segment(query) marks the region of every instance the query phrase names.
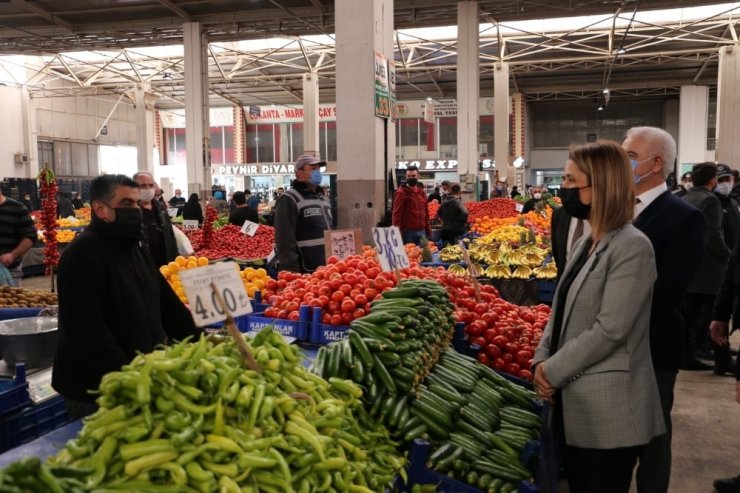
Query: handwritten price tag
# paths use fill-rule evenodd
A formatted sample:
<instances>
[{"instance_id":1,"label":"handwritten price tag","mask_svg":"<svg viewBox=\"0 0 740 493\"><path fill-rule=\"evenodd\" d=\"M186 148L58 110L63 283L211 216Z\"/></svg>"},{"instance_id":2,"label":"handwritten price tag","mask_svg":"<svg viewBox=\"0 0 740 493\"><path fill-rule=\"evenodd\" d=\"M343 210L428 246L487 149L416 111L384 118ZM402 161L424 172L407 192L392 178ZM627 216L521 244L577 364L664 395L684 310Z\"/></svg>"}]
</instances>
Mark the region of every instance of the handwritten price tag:
<instances>
[{"instance_id":1,"label":"handwritten price tag","mask_svg":"<svg viewBox=\"0 0 740 493\"><path fill-rule=\"evenodd\" d=\"M177 216L178 210L177 208L168 208L167 210L168 214L171 219L175 218Z\"/></svg>"},{"instance_id":2,"label":"handwritten price tag","mask_svg":"<svg viewBox=\"0 0 740 493\"><path fill-rule=\"evenodd\" d=\"M249 221L245 221L241 229L241 232L246 235L252 237L255 235L259 227L259 224Z\"/></svg>"},{"instance_id":3,"label":"handwritten price tag","mask_svg":"<svg viewBox=\"0 0 740 493\"><path fill-rule=\"evenodd\" d=\"M196 220L183 220L182 227L183 230L194 230L198 229L198 221Z\"/></svg>"},{"instance_id":4,"label":"handwritten price tag","mask_svg":"<svg viewBox=\"0 0 740 493\"><path fill-rule=\"evenodd\" d=\"M407 254L405 250L400 231L396 226L385 228L373 228L373 237L383 271L393 271L397 269L407 268L410 264Z\"/></svg>"},{"instance_id":5,"label":"handwritten price tag","mask_svg":"<svg viewBox=\"0 0 740 493\"><path fill-rule=\"evenodd\" d=\"M361 231L358 229L348 229L346 230L329 230L324 233L326 257L335 256L341 260L351 255L356 255L361 254L362 247L361 244Z\"/></svg>"},{"instance_id":6,"label":"handwritten price tag","mask_svg":"<svg viewBox=\"0 0 740 493\"><path fill-rule=\"evenodd\" d=\"M252 307L239 274L238 266L232 262L223 262L208 266L180 271L180 277L190 304L191 311L196 324L200 327L225 320L226 314L211 286L214 282L226 306L233 317L244 315L252 312Z\"/></svg>"},{"instance_id":7,"label":"handwritten price tag","mask_svg":"<svg viewBox=\"0 0 740 493\"><path fill-rule=\"evenodd\" d=\"M516 212L518 213L522 213L523 209L524 208L522 204L516 204L515 207Z\"/></svg>"}]
</instances>

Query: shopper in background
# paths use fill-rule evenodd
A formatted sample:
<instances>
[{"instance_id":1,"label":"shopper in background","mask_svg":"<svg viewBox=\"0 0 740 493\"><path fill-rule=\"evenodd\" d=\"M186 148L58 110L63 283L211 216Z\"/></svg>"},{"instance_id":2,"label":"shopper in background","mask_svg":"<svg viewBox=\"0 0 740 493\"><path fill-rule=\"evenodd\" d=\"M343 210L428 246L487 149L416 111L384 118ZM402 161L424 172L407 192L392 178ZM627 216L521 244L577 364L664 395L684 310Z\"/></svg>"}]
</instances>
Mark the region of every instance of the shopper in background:
<instances>
[{"instance_id":1,"label":"shopper in background","mask_svg":"<svg viewBox=\"0 0 740 493\"><path fill-rule=\"evenodd\" d=\"M713 192L717 184L717 166L710 162L695 164L692 169L693 188L684 196L683 200L700 209L704 217L707 233L706 252L698 272L687 290L686 301L686 319L689 330L687 346L690 352L684 370L708 370L713 368L696 358L712 359L709 331L712 307L722 278L726 270L731 252L726 243L724 237L721 202Z\"/></svg>"},{"instance_id":2,"label":"shopper in background","mask_svg":"<svg viewBox=\"0 0 740 493\"><path fill-rule=\"evenodd\" d=\"M525 214L536 209L539 204L544 208L545 202L543 195L541 187L532 187L531 192L530 199L525 202L522 210L522 214ZM512 198L514 197L512 189Z\"/></svg>"},{"instance_id":3,"label":"shopper in background","mask_svg":"<svg viewBox=\"0 0 740 493\"><path fill-rule=\"evenodd\" d=\"M636 478L638 493L667 493L669 484L671 467L672 422L671 418L676 377L682 362L682 347L686 330L683 317L683 302L686 290L697 272L705 251L706 235L704 220L699 210L683 201L669 191L664 178L671 170L676 154L676 145L672 136L664 130L653 127L635 127L628 131L623 146L630 158L635 178L636 200L634 225L651 240L656 260L657 279L654 285L650 317L650 345L652 362L657 382L667 433L655 438L641 450Z\"/></svg>"},{"instance_id":4,"label":"shopper in background","mask_svg":"<svg viewBox=\"0 0 740 493\"><path fill-rule=\"evenodd\" d=\"M260 202L260 197L256 193L254 194L249 190L245 190L245 194L247 202L247 206L251 208L257 212Z\"/></svg>"},{"instance_id":5,"label":"shopper in background","mask_svg":"<svg viewBox=\"0 0 740 493\"><path fill-rule=\"evenodd\" d=\"M151 174L144 171L139 171L133 175L133 179L138 185L140 192L140 205L143 217L144 243L148 247L157 266L163 266L174 260L178 255L177 244L170 218L165 207L155 197L156 185Z\"/></svg>"},{"instance_id":6,"label":"shopper in background","mask_svg":"<svg viewBox=\"0 0 740 493\"><path fill-rule=\"evenodd\" d=\"M274 193L273 195L273 199L268 202L268 206L272 209L274 209L276 203L279 198L283 195L284 191L285 191L283 187L279 187Z\"/></svg>"},{"instance_id":7,"label":"shopper in background","mask_svg":"<svg viewBox=\"0 0 740 493\"><path fill-rule=\"evenodd\" d=\"M21 203L25 206L28 211L28 212L32 212L38 209L34 206L34 202L31 197L30 194L26 193L23 197L21 201Z\"/></svg>"},{"instance_id":8,"label":"shopper in background","mask_svg":"<svg viewBox=\"0 0 740 493\"><path fill-rule=\"evenodd\" d=\"M181 214L184 220L197 220L199 225L203 225L202 224L204 220L203 211L200 203L198 194L192 193L187 201L184 205L181 210Z\"/></svg>"},{"instance_id":9,"label":"shopper in background","mask_svg":"<svg viewBox=\"0 0 740 493\"><path fill-rule=\"evenodd\" d=\"M504 182L496 181L495 185L490 195L490 198L508 198L508 191Z\"/></svg>"},{"instance_id":10,"label":"shopper in background","mask_svg":"<svg viewBox=\"0 0 740 493\"><path fill-rule=\"evenodd\" d=\"M450 189L450 193L444 196L437 215L441 219L442 223L441 239L447 243L456 243L459 239L467 230L468 211L461 199L461 188L459 184L453 184Z\"/></svg>"},{"instance_id":11,"label":"shopper in background","mask_svg":"<svg viewBox=\"0 0 740 493\"><path fill-rule=\"evenodd\" d=\"M201 333L195 326L191 315L159 272L148 251L141 243L142 224L141 193L137 183L125 175L102 175L91 182L90 197L92 208L92 220L90 226L77 236L62 255L58 275L59 310L57 347L52 376L52 387L63 396L70 418L78 419L96 411L96 395L91 393L98 388L102 376L127 364L140 352L147 353L162 343Z\"/></svg>"},{"instance_id":12,"label":"shopper in background","mask_svg":"<svg viewBox=\"0 0 740 493\"><path fill-rule=\"evenodd\" d=\"M239 191L234 193L232 198L235 208L233 212L229 216L229 223L237 226L242 227L245 221L250 221L259 224L259 218L257 212L252 208L247 206L247 200L244 192Z\"/></svg>"},{"instance_id":13,"label":"shopper in background","mask_svg":"<svg viewBox=\"0 0 740 493\"><path fill-rule=\"evenodd\" d=\"M736 200L740 205L740 171L736 169L732 170L734 185L730 196Z\"/></svg>"},{"instance_id":14,"label":"shopper in background","mask_svg":"<svg viewBox=\"0 0 740 493\"><path fill-rule=\"evenodd\" d=\"M513 186L511 192L511 198L514 199L521 196L520 191L519 193L518 188L517 186Z\"/></svg>"},{"instance_id":15,"label":"shopper in background","mask_svg":"<svg viewBox=\"0 0 740 493\"><path fill-rule=\"evenodd\" d=\"M179 208L183 206L186 202L186 200L182 195L182 191L179 189L175 189L174 196L169 200L169 204L171 207L175 207Z\"/></svg>"},{"instance_id":16,"label":"shopper in background","mask_svg":"<svg viewBox=\"0 0 740 493\"><path fill-rule=\"evenodd\" d=\"M298 273L309 273L326 263L324 243L324 232L331 229L332 218L330 205L320 184L322 180L322 169L326 166L325 162L314 156L302 154L295 163L296 178L293 182L292 188L288 190L277 200L274 216L276 258L278 269Z\"/></svg>"},{"instance_id":17,"label":"shopper in background","mask_svg":"<svg viewBox=\"0 0 740 493\"><path fill-rule=\"evenodd\" d=\"M640 448L665 431L656 382L650 358L649 335L649 309L652 297L652 285L656 277L655 261L650 240L632 225L635 204L633 175L626 152L616 142L600 141L571 148L565 169L562 192L563 203L577 216L589 220L593 232L578 241L556 290L551 317L533 359L535 371L534 384L538 395L554 404L555 432L562 446L563 462L571 493L628 493Z\"/></svg>"},{"instance_id":18,"label":"shopper in background","mask_svg":"<svg viewBox=\"0 0 740 493\"><path fill-rule=\"evenodd\" d=\"M734 247L738 235L740 232L740 207L736 199L732 197L732 192L734 185L734 181L733 170L728 166L724 164L717 164L717 186L715 190L715 194L721 202L722 214L723 235L726 244L731 251Z\"/></svg>"},{"instance_id":19,"label":"shopper in background","mask_svg":"<svg viewBox=\"0 0 740 493\"><path fill-rule=\"evenodd\" d=\"M80 192L76 192L73 197L72 202L74 209L80 209L84 207L84 205L79 193Z\"/></svg>"},{"instance_id":20,"label":"shopper in background","mask_svg":"<svg viewBox=\"0 0 740 493\"><path fill-rule=\"evenodd\" d=\"M448 180L444 180L440 185L440 194L442 198L446 195L450 193L452 183Z\"/></svg>"},{"instance_id":21,"label":"shopper in background","mask_svg":"<svg viewBox=\"0 0 740 493\"><path fill-rule=\"evenodd\" d=\"M406 169L406 182L396 190L393 200L392 219L392 224L400 229L404 244L412 243L418 245L422 236L431 237L431 229L426 196L423 189L419 184L419 172L417 167L412 165Z\"/></svg>"},{"instance_id":22,"label":"shopper in background","mask_svg":"<svg viewBox=\"0 0 740 493\"><path fill-rule=\"evenodd\" d=\"M57 218L63 218L74 217L74 207L70 199L62 192L57 192Z\"/></svg>"},{"instance_id":23,"label":"shopper in background","mask_svg":"<svg viewBox=\"0 0 740 493\"><path fill-rule=\"evenodd\" d=\"M164 200L163 195L163 191L159 185L155 182L155 194L154 199L166 210L167 206L167 202Z\"/></svg>"},{"instance_id":24,"label":"shopper in background","mask_svg":"<svg viewBox=\"0 0 740 493\"><path fill-rule=\"evenodd\" d=\"M33 245L37 238L37 233L28 209L21 203L4 196L0 190L0 263L7 269L17 285L22 277L21 263L22 257Z\"/></svg>"},{"instance_id":25,"label":"shopper in background","mask_svg":"<svg viewBox=\"0 0 740 493\"><path fill-rule=\"evenodd\" d=\"M226 196L224 192L219 190L213 192L213 197L208 206L215 208L218 214L220 215L229 214L229 208L228 204L225 199Z\"/></svg>"},{"instance_id":26,"label":"shopper in background","mask_svg":"<svg viewBox=\"0 0 740 493\"><path fill-rule=\"evenodd\" d=\"M681 182L678 189L672 192L673 194L680 198L686 195L691 188L693 188L692 177L691 172L685 172L681 177Z\"/></svg>"},{"instance_id":27,"label":"shopper in background","mask_svg":"<svg viewBox=\"0 0 740 493\"><path fill-rule=\"evenodd\" d=\"M431 202L435 200L439 203L441 204L442 202L442 196L440 193L440 187L435 187L433 192L429 194L427 201Z\"/></svg>"}]
</instances>

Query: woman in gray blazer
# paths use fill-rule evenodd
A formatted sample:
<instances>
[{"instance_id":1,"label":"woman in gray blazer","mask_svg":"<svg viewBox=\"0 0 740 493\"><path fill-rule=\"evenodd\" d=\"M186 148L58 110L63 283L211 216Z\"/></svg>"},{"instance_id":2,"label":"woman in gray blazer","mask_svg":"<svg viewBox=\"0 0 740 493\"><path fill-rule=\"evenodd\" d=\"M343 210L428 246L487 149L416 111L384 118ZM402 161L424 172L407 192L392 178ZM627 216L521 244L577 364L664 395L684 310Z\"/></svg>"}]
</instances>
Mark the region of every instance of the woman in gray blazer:
<instances>
[{"instance_id":1,"label":"woman in gray blazer","mask_svg":"<svg viewBox=\"0 0 740 493\"><path fill-rule=\"evenodd\" d=\"M554 430L561 443L562 459L572 493L627 493L640 447L665 431L657 387L651 361L649 342L649 327L652 287L656 277L654 254L650 241L631 224L635 206L634 177L628 156L619 144L609 141L601 141L571 148L565 169L561 194L563 206L571 216L589 220L593 232L575 244L557 289L553 303L553 312L533 359L535 388L539 396L553 404Z\"/></svg>"}]
</instances>

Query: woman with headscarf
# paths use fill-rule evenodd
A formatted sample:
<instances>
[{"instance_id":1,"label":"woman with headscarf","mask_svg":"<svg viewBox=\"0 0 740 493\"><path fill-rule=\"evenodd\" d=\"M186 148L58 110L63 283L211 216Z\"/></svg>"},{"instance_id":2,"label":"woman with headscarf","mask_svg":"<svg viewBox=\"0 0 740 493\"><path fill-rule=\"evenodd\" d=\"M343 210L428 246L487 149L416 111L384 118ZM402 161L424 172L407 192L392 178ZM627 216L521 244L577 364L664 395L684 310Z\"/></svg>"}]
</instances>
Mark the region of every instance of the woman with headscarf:
<instances>
[{"instance_id":1,"label":"woman with headscarf","mask_svg":"<svg viewBox=\"0 0 740 493\"><path fill-rule=\"evenodd\" d=\"M197 193L192 193L186 203L182 208L182 215L184 220L198 220L199 224L202 224L204 219L203 216L203 211L199 201L199 197Z\"/></svg>"}]
</instances>

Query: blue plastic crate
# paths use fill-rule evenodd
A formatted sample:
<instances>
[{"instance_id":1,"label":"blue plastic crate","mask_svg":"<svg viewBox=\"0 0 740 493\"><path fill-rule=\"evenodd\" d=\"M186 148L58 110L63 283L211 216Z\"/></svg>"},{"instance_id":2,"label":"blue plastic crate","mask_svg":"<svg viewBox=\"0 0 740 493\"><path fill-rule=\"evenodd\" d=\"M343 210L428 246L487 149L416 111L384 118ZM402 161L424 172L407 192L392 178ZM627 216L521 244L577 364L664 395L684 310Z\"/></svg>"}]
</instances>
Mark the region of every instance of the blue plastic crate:
<instances>
[{"instance_id":1,"label":"blue plastic crate","mask_svg":"<svg viewBox=\"0 0 740 493\"><path fill-rule=\"evenodd\" d=\"M70 422L62 396L57 396L41 404L28 407L16 413L0 419L0 452L4 452L45 434Z\"/></svg>"},{"instance_id":2,"label":"blue plastic crate","mask_svg":"<svg viewBox=\"0 0 740 493\"><path fill-rule=\"evenodd\" d=\"M323 312L322 308L313 307L312 318L310 328L309 340L311 343L323 345L333 342L342 340L348 337L349 326L339 326L324 324L321 323Z\"/></svg>"},{"instance_id":3,"label":"blue plastic crate","mask_svg":"<svg viewBox=\"0 0 740 493\"><path fill-rule=\"evenodd\" d=\"M551 304L553 300L555 292L556 286L555 281L541 280L537 280L539 300L542 303Z\"/></svg>"},{"instance_id":4,"label":"blue plastic crate","mask_svg":"<svg viewBox=\"0 0 740 493\"><path fill-rule=\"evenodd\" d=\"M455 479L451 478L445 474L439 473L426 467L426 461L431 449L431 445L424 440L416 439L412 445L409 453L408 482L402 489L404 491L410 491L412 486L416 484L433 484L437 485L436 493L483 493L482 490ZM537 493L539 490L537 486L530 482L524 481L519 486L518 493Z\"/></svg>"},{"instance_id":5,"label":"blue plastic crate","mask_svg":"<svg viewBox=\"0 0 740 493\"><path fill-rule=\"evenodd\" d=\"M0 308L0 320L9 320L21 318L37 317L42 308Z\"/></svg>"},{"instance_id":6,"label":"blue plastic crate","mask_svg":"<svg viewBox=\"0 0 740 493\"><path fill-rule=\"evenodd\" d=\"M292 337L299 341L307 341L309 337L310 313L311 307L305 306L301 306L299 310L299 320L295 321L280 319L269 318L264 316L264 313L256 313L248 315L246 323L244 328L240 327L243 332L258 332L267 326L272 326L276 331L285 336Z\"/></svg>"},{"instance_id":7,"label":"blue plastic crate","mask_svg":"<svg viewBox=\"0 0 740 493\"><path fill-rule=\"evenodd\" d=\"M28 405L30 401L28 389L28 384L26 380L25 363L18 363L15 368L15 379L0 381L0 416L3 416L16 410Z\"/></svg>"}]
</instances>

